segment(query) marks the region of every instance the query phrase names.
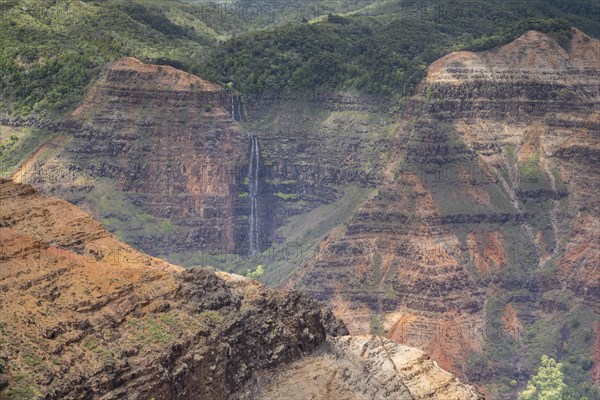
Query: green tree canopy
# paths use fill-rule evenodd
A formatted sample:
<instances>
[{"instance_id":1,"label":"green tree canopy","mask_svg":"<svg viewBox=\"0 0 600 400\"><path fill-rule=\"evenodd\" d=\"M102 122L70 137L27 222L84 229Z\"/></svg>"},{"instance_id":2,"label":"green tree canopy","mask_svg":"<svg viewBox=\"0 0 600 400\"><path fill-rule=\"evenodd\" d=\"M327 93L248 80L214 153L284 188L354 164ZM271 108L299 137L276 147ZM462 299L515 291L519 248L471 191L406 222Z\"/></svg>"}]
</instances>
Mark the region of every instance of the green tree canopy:
<instances>
[{"instance_id":1,"label":"green tree canopy","mask_svg":"<svg viewBox=\"0 0 600 400\"><path fill-rule=\"evenodd\" d=\"M518 398L520 400L563 400L567 387L563 380L562 364L547 356L543 355L539 366L535 375L531 377L526 387L521 393Z\"/></svg>"}]
</instances>

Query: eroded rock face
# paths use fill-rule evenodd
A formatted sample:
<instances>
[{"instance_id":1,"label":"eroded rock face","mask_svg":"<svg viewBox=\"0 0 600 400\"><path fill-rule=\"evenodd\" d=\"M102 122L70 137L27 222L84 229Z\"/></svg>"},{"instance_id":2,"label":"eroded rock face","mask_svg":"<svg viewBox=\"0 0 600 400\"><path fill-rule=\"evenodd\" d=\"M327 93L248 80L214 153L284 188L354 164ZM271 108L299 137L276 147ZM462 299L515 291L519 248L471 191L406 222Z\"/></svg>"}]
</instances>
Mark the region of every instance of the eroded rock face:
<instances>
[{"instance_id":1,"label":"eroded rock face","mask_svg":"<svg viewBox=\"0 0 600 400\"><path fill-rule=\"evenodd\" d=\"M578 304L596 309L600 276L598 269L599 242L590 235L597 228L600 212L596 189L600 184L597 169L599 161L600 42L574 29L569 44L564 49L551 37L532 31L504 47L480 53L456 52L433 63L417 94L404 111L379 193L354 215L344 234L328 240L320 253L292 279L288 285L308 291L320 299L328 301L354 334L383 330L389 338L424 349L445 368L466 371L483 383L495 379L489 369L471 366L470 355L500 353L498 346L511 349L508 355L486 360L495 365L497 376L511 376L523 382L528 367L522 357L529 344L541 338L525 335L539 321L553 318Z\"/></svg>"},{"instance_id":2,"label":"eroded rock face","mask_svg":"<svg viewBox=\"0 0 600 400\"><path fill-rule=\"evenodd\" d=\"M248 147L245 136L239 130L231 112L232 96L221 87L194 75L166 66L145 64L133 58L125 58L106 65L99 79L88 91L82 105L73 112L70 131L73 137L61 144L50 157L36 157L37 165L25 165L13 175L15 180L30 183L40 190L88 207L104 220L109 219L116 223L113 229L127 232L130 243L156 254L199 249L225 249L233 253L245 234L244 224L236 220L236 192L243 179ZM157 218L153 224L168 224L170 228L147 233L130 231L127 217L144 218L144 214ZM116 209L106 206L105 202L122 204Z\"/></svg>"},{"instance_id":3,"label":"eroded rock face","mask_svg":"<svg viewBox=\"0 0 600 400\"><path fill-rule=\"evenodd\" d=\"M541 266L557 263L562 284L580 296L590 300L600 295L600 272L595 261L600 257L599 242L591 239L590 230L600 223L600 203L595 189L600 183L597 168L600 163L599 121L600 89L600 42L574 29L569 43L563 48L554 39L534 30L498 50L480 53L455 53L436 61L430 68L425 87L433 99L426 109L439 120L450 122L465 145L479 158L479 162L497 176L498 182L507 192L517 212L524 216L522 225L533 242ZM586 248L585 255L581 254L582 246ZM476 201L484 201L472 195Z\"/></svg>"},{"instance_id":4,"label":"eroded rock face","mask_svg":"<svg viewBox=\"0 0 600 400\"><path fill-rule=\"evenodd\" d=\"M326 345L312 354L280 370L271 372L262 376L255 382L251 382L236 394L232 399L280 399L292 400L315 399L338 399L351 400L392 399L403 400L430 399L450 400L483 399L481 395L471 387L460 382L450 374L440 368L422 351L404 346L384 338L373 336L343 336L328 339ZM369 371L367 379L368 384L365 380L365 371Z\"/></svg>"},{"instance_id":5,"label":"eroded rock face","mask_svg":"<svg viewBox=\"0 0 600 400\"><path fill-rule=\"evenodd\" d=\"M346 326L308 295L292 291L272 291L259 283L242 277L205 269L184 270L136 251L118 241L87 214L67 202L38 194L29 186L3 180L0 185L0 235L2 246L0 261L0 390L3 396L16 395L49 399L226 399L247 396L268 371L283 371L293 362L318 351L314 358L307 358L304 367L314 364L315 372L325 360L339 360L350 369L358 356L362 363L385 363L377 339L366 340L346 338L338 344L333 338L348 334ZM414 370L416 374L380 375L389 387L407 386L411 393L422 393L421 382L428 382L428 393L450 393L461 399L472 399L473 389L454 380L446 373L423 361L426 356L415 350L400 348L392 351L395 365ZM382 393L381 388L372 385L368 374L354 367L351 371L353 385L360 385L362 393ZM370 353L355 354L364 341ZM340 388L348 386L349 380L339 377ZM259 398L277 398L275 392ZM395 347L387 342L386 349Z\"/></svg>"},{"instance_id":6,"label":"eroded rock face","mask_svg":"<svg viewBox=\"0 0 600 400\"><path fill-rule=\"evenodd\" d=\"M38 195L30 187L2 181L2 253L0 283L2 288L1 319L3 373L8 379L9 391L40 392L47 398L141 398L172 399L198 398L225 399L256 372L289 362L318 348L328 335L347 334L345 326L308 296L293 292L273 292L256 282L202 269L186 271L140 253L119 242L86 214L64 201Z\"/></svg>"},{"instance_id":7,"label":"eroded rock face","mask_svg":"<svg viewBox=\"0 0 600 400\"><path fill-rule=\"evenodd\" d=\"M327 92L318 88L281 93L265 93L255 96L249 95L244 99L249 123L245 128L258 137L261 151L261 163L260 167L262 212L260 216L264 225L261 248L266 250L272 242L280 243L289 237L276 230L289 223L292 218L309 212L317 207L334 202L344 196L344 185L374 188L381 180L382 170L385 165L393 119L386 99L357 93Z\"/></svg>"},{"instance_id":8,"label":"eroded rock face","mask_svg":"<svg viewBox=\"0 0 600 400\"><path fill-rule=\"evenodd\" d=\"M48 126L53 136L21 163L11 176L15 181L32 184L37 190L60 197L94 213L95 217L126 242L150 254L189 265L199 265L210 261L210 254L250 254L249 225L251 217L250 185L251 137L258 138L257 220L259 248L265 250L274 243L279 244L294 236L277 231L295 217L341 199L348 185L374 188L380 180L383 167L386 163L393 118L384 99L355 93L328 93L301 91L283 99L269 98L268 94L244 99L248 122L238 125L240 100L226 90L197 76L165 66L145 64L133 58L125 58L108 64L88 90L82 105L61 126ZM23 122L9 120L4 123L17 126Z\"/></svg>"}]
</instances>

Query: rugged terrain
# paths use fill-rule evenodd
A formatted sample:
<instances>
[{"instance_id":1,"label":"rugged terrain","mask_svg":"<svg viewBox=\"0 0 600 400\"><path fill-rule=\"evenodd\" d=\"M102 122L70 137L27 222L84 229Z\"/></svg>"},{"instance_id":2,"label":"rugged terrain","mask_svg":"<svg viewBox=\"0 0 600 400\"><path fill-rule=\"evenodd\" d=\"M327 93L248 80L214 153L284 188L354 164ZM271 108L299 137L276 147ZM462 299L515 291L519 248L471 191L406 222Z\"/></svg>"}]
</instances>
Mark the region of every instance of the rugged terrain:
<instances>
[{"instance_id":1,"label":"rugged terrain","mask_svg":"<svg viewBox=\"0 0 600 400\"><path fill-rule=\"evenodd\" d=\"M574 29L568 36L531 31L509 44L489 51L452 53L433 63L414 97L399 105L382 97L351 92L329 92L318 89L246 96L242 107L235 92L175 68L144 63L127 57L105 65L99 79L88 88L82 104L60 125L50 127L32 120L34 135L16 119L0 120L1 141L27 154L13 171L18 155L11 155L10 177L87 209L121 240L152 255L189 265L208 265L249 274L259 265L266 267L261 279L273 286L284 283L328 302L353 334L380 333L397 342L420 347L445 368L488 387L490 398L515 397L544 353L564 362L569 386L588 387L598 373L598 299L600 295L598 173L599 156L599 42ZM249 165L253 136L258 144L258 214L251 216ZM265 251L259 257L239 258L248 253L248 221L258 219L260 249Z\"/></svg>"},{"instance_id":2,"label":"rugged terrain","mask_svg":"<svg viewBox=\"0 0 600 400\"><path fill-rule=\"evenodd\" d=\"M423 352L417 349L403 346L378 336L365 335L356 337L348 336L329 338L324 346L309 356L294 362L287 368L272 371L249 383L235 395L232 399L350 399L424 399L429 398L450 399L475 399L480 397L469 386L457 385L457 379L441 369ZM365 370L369 370L368 386L363 385Z\"/></svg>"},{"instance_id":3,"label":"rugged terrain","mask_svg":"<svg viewBox=\"0 0 600 400\"><path fill-rule=\"evenodd\" d=\"M244 223L235 218L236 192L243 179L241 168L246 166L247 143L231 115L239 105L235 97L220 87L198 77L170 67L144 64L133 58L124 58L107 65L98 81L90 87L82 105L74 111L65 129L68 138L52 149L47 145L35 153L13 173L13 180L30 183L47 193L54 193L93 211L113 231L118 231L127 242L154 254L192 249L223 248L235 253L238 235L245 235ZM154 230L149 230L151 224L158 227Z\"/></svg>"},{"instance_id":4,"label":"rugged terrain","mask_svg":"<svg viewBox=\"0 0 600 400\"><path fill-rule=\"evenodd\" d=\"M432 64L417 94L405 104L379 193L356 212L345 228L326 239L317 255L289 281L289 285L309 292L319 299L329 301L337 315L346 321L351 333L379 332L394 340L426 349L442 366L468 374L473 379L490 385L490 396L513 395L510 388L492 385L502 376L522 383L543 351L559 358L572 354L574 359L591 357L593 324L598 320L600 288L598 228L600 213L596 189L600 184L597 172L600 161L599 130L600 42L574 29L566 43L532 30L508 45L482 53L462 52L450 54ZM590 381L589 370L578 371L579 379Z\"/></svg>"},{"instance_id":5,"label":"rugged terrain","mask_svg":"<svg viewBox=\"0 0 600 400\"><path fill-rule=\"evenodd\" d=\"M258 201L257 214L260 248L265 251L272 244L284 243L296 235L296 245L304 232L281 233L278 229L290 223L290 219L347 197L352 200L340 217L331 219L326 228L307 227L320 234L309 235L312 246L331 228L349 216L381 178L392 122L380 98L352 93L321 92L317 89L291 93L270 93L246 98L244 108L235 93L196 76L168 66L145 64L133 58L123 58L105 66L98 80L89 87L82 103L61 126L52 127L48 139L9 173L15 181L29 183L42 192L58 196L91 211L110 231L129 244L150 254L192 265L218 262L210 254L249 254L248 225L251 214L249 196L249 168L252 136L256 136L258 144ZM284 268L272 281L281 281L290 271ZM305 246L303 253L313 251Z\"/></svg>"},{"instance_id":6,"label":"rugged terrain","mask_svg":"<svg viewBox=\"0 0 600 400\"><path fill-rule=\"evenodd\" d=\"M141 253L118 241L86 213L61 200L36 193L30 186L3 180L0 185L2 254L0 260L0 340L0 387L2 397L10 399L40 398L49 399L116 398L197 399L255 398L251 393L261 393L260 398L282 398L277 390L295 384L318 371L327 380L315 380L305 392L286 393L285 398L305 399L306 394L334 393L346 399L383 398L392 393L403 399L480 399L475 389L461 383L433 363L424 353L375 337L347 337L345 325L309 296L294 291L271 291L256 281L207 269L184 270ZM377 365L378 369L369 374L366 370Z\"/></svg>"}]
</instances>

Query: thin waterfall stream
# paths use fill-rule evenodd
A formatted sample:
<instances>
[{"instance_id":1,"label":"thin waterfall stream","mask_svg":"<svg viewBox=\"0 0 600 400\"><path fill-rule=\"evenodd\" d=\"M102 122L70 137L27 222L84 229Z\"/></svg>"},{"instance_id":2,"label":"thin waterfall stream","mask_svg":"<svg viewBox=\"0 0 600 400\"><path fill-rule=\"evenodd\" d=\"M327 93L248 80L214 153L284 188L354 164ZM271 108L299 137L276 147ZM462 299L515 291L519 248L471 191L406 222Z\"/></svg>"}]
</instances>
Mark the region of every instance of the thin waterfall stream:
<instances>
[{"instance_id":1,"label":"thin waterfall stream","mask_svg":"<svg viewBox=\"0 0 600 400\"><path fill-rule=\"evenodd\" d=\"M231 93L231 115L234 120L239 122L243 120L243 108L240 97L236 95L233 93Z\"/></svg>"},{"instance_id":2,"label":"thin waterfall stream","mask_svg":"<svg viewBox=\"0 0 600 400\"><path fill-rule=\"evenodd\" d=\"M252 256L260 253L259 240L260 235L259 228L258 203L259 177L259 165L260 163L258 138L256 135L252 135L251 140L251 148L249 168L248 172L249 190L249 197L251 205L249 220L249 254Z\"/></svg>"}]
</instances>

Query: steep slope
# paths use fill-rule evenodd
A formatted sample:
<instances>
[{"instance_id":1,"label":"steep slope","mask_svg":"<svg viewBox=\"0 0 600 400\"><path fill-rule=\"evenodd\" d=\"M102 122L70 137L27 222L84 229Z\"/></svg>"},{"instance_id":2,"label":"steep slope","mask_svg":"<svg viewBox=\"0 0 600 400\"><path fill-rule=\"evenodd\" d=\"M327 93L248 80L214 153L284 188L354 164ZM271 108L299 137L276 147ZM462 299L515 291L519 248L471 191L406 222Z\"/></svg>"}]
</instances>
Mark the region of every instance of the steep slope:
<instances>
[{"instance_id":1,"label":"steep slope","mask_svg":"<svg viewBox=\"0 0 600 400\"><path fill-rule=\"evenodd\" d=\"M305 358L304 366L316 364L323 358L336 359L352 368L352 382L346 375L331 379L328 384L345 388L351 382L354 389L370 398L386 388L409 387L403 399L444 398L449 393L457 399L478 399L476 392L433 365L421 352L388 343L380 347L379 339L373 338L366 343L369 353L355 354L367 339L334 337L347 332L345 326L308 296L296 292L272 291L255 281L206 269L183 270L138 252L118 241L85 213L64 201L39 195L29 186L2 181L0 185L2 254L0 260L0 389L5 398L81 399L86 398L224 399L239 396L247 399L247 391L261 390L256 386L263 373L277 367L278 373L288 374L279 381L296 381L301 375L290 363L318 350L318 356ZM383 362L381 351L394 353L392 364L404 365L402 371L391 372L388 365L379 385L372 385L369 376L351 364ZM335 371L338 367L318 364L322 372ZM316 382L314 390L325 390L325 382ZM276 392L260 398L277 398Z\"/></svg>"},{"instance_id":2,"label":"steep slope","mask_svg":"<svg viewBox=\"0 0 600 400\"><path fill-rule=\"evenodd\" d=\"M499 177L504 172L503 186L507 186L510 197L519 212L536 214L540 220L527 223L528 233L535 235L535 245L542 266L553 260L557 263L564 282L577 294L591 299L600 297L599 274L596 263L600 256L598 244L592 237L592 231L599 226L600 205L596 189L600 183L596 168L600 160L600 145L598 140L600 55L600 42L574 29L570 42L563 47L556 41L538 32L531 31L514 42L496 51L475 55L471 53L457 53L444 58L433 64L426 82L436 100L429 111L446 120L450 120L469 148L476 150L482 161L493 167ZM463 90L468 94L466 99L453 94ZM583 244L585 256L576 252ZM495 99L490 105L488 98Z\"/></svg>"},{"instance_id":3,"label":"steep slope","mask_svg":"<svg viewBox=\"0 0 600 400\"><path fill-rule=\"evenodd\" d=\"M291 279L289 285L311 292L317 298L329 301L337 315L346 320L352 333L384 332L389 338L425 349L444 367L465 372L481 383L495 384L504 376L522 383L542 352L560 359L566 354L557 343L568 343L576 357L589 357L591 342L583 339L584 332L593 332L593 322L598 319L599 258L597 234L598 220L598 126L600 43L575 29L564 48L553 38L533 30L504 47L480 53L463 52L450 54L431 65L418 94L407 104L386 172L386 181L377 195L355 214L343 234L325 242L319 254ZM591 380L588 370L571 369L576 386ZM514 394L514 389L503 387L503 391ZM499 395L492 387L491 397Z\"/></svg>"},{"instance_id":4,"label":"steep slope","mask_svg":"<svg viewBox=\"0 0 600 400\"><path fill-rule=\"evenodd\" d=\"M246 119L241 128L258 136L261 153L261 192L263 232L261 250L268 250L260 257L250 259L249 263L265 265L266 271L262 280L270 285L278 285L301 265L327 233L348 219L357 208L372 194L381 178L382 171L387 161L387 150L391 136L393 120L385 107L389 104L384 98L357 93L312 90L282 93L245 98Z\"/></svg>"},{"instance_id":5,"label":"steep slope","mask_svg":"<svg viewBox=\"0 0 600 400\"><path fill-rule=\"evenodd\" d=\"M68 126L69 138L53 151L31 163L26 163L13 174L13 180L30 183L47 193L52 193L90 209L113 231L118 231L127 242L154 254L189 250L224 249L234 252L236 248L236 235L244 235L246 231L241 226L236 233L235 207L237 186L242 183L246 159L247 143L232 117L231 107L236 105L235 99L219 86L172 67L144 64L133 58L123 58L106 66L99 79L88 91L84 102L73 114ZM161 228L149 231L149 222Z\"/></svg>"},{"instance_id":6,"label":"steep slope","mask_svg":"<svg viewBox=\"0 0 600 400\"><path fill-rule=\"evenodd\" d=\"M248 18L240 14L235 15L228 10L218 9L216 4L202 2L194 4L168 0L133 0L124 2L119 0L85 1L61 0L5 0L0 3L0 29L3 33L0 57L0 116L21 117L33 121L46 117L62 119L81 100L86 86L97 77L101 67L108 62L124 56L131 56L189 69L208 49L227 37L250 29Z\"/></svg>"},{"instance_id":7,"label":"steep slope","mask_svg":"<svg viewBox=\"0 0 600 400\"><path fill-rule=\"evenodd\" d=\"M480 395L470 387L458 384L456 378L441 369L423 352L414 348L405 347L383 338L375 336L346 336L335 338L329 338L324 346L309 356L293 363L287 368L271 372L244 387L233 399L344 399L352 400L385 399L409 400L416 399L442 399L447 400L470 399L481 399ZM370 371L368 375L368 388L363 383L366 369Z\"/></svg>"},{"instance_id":8,"label":"steep slope","mask_svg":"<svg viewBox=\"0 0 600 400\"><path fill-rule=\"evenodd\" d=\"M249 223L251 219L249 165L255 152L258 184L256 217L259 247L264 251L274 243L292 247L302 243L301 253L308 254L321 236L349 217L375 187L385 163L392 122L379 97L345 93L322 93L310 91L292 94L299 98L248 97L244 107L249 120L240 122L241 106L236 95L197 76L166 66L145 64L133 58L124 58L105 66L98 80L87 91L84 102L64 125L53 128L56 132L13 170L11 176L15 181L28 183L45 193L56 195L93 212L96 217L122 240L153 255L179 261L185 265L221 264L209 254L249 254ZM295 230L293 218L325 205L344 201L344 196L349 198L345 211L318 226L315 222L300 230ZM298 266L293 264L270 269L269 282L279 283ZM268 262L251 260L238 271ZM277 230L287 225L288 229L283 233Z\"/></svg>"}]
</instances>

